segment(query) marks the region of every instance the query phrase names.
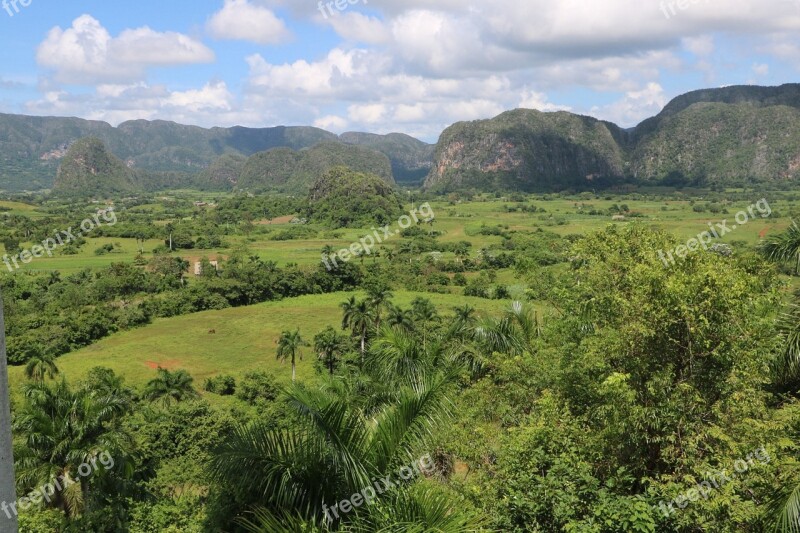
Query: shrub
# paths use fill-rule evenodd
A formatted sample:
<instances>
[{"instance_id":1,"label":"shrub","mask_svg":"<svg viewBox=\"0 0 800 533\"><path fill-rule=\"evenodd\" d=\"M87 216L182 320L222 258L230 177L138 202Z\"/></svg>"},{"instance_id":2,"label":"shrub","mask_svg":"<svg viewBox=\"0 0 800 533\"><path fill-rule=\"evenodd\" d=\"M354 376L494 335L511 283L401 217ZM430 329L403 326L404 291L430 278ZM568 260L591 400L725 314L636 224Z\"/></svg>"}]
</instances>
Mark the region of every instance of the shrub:
<instances>
[{"instance_id":1,"label":"shrub","mask_svg":"<svg viewBox=\"0 0 800 533\"><path fill-rule=\"evenodd\" d=\"M228 396L233 395L236 391L236 381L234 377L227 375L222 375L207 379L204 385L204 390L211 393L223 396Z\"/></svg>"},{"instance_id":2,"label":"shrub","mask_svg":"<svg viewBox=\"0 0 800 533\"><path fill-rule=\"evenodd\" d=\"M274 377L266 372L258 371L246 373L240 383L236 395L237 398L252 405L262 402L269 402L273 401L277 398L279 390Z\"/></svg>"}]
</instances>

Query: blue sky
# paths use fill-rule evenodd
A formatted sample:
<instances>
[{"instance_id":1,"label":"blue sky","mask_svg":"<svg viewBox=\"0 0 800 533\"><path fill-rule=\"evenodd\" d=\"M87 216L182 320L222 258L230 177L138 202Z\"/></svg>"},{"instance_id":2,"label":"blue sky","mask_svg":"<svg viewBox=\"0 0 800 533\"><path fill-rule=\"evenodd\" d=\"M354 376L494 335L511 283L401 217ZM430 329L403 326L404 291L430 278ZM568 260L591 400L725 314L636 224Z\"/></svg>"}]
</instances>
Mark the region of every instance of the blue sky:
<instances>
[{"instance_id":1,"label":"blue sky","mask_svg":"<svg viewBox=\"0 0 800 533\"><path fill-rule=\"evenodd\" d=\"M206 126L314 125L334 131L404 132L434 142L443 128L457 121L492 117L507 109L526 107L544 111L569 110L631 126L659 111L674 96L694 89L737 84L773 85L800 81L800 0L651 0L341 0L326 7L313 0L144 0L122 3L103 1L6 0L0 9L0 112L81 117L118 124L131 119L162 119Z\"/></svg>"}]
</instances>

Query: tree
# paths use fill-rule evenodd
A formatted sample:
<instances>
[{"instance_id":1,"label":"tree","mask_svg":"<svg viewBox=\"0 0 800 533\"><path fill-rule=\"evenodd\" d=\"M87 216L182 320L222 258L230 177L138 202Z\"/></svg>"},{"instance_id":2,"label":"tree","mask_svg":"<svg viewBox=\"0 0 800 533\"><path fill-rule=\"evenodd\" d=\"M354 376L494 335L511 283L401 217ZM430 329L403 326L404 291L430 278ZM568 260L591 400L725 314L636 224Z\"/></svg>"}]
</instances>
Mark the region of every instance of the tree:
<instances>
[{"instance_id":1,"label":"tree","mask_svg":"<svg viewBox=\"0 0 800 533\"><path fill-rule=\"evenodd\" d=\"M389 326L409 331L413 331L415 327L413 310L407 309L403 309L398 306L391 306L387 318L387 322Z\"/></svg>"},{"instance_id":2,"label":"tree","mask_svg":"<svg viewBox=\"0 0 800 533\"><path fill-rule=\"evenodd\" d=\"M193 387L193 379L187 371L183 370L177 370L172 372L159 366L157 370L157 377L149 381L144 392L144 398L151 401L161 401L166 408L173 402L179 402L199 398L197 391Z\"/></svg>"},{"instance_id":3,"label":"tree","mask_svg":"<svg viewBox=\"0 0 800 533\"><path fill-rule=\"evenodd\" d=\"M314 339L314 349L317 353L319 358L329 371L330 375L334 375L335 367L341 356L347 349L347 338L338 332L332 327L328 326L326 329L316 335Z\"/></svg>"},{"instance_id":4,"label":"tree","mask_svg":"<svg viewBox=\"0 0 800 533\"><path fill-rule=\"evenodd\" d=\"M64 485L63 490L56 491L47 505L60 510L68 517L74 517L87 511L95 501L99 502L112 496L105 491L90 491L91 487L101 482L107 473L97 467L89 477L78 472L81 465L95 465L104 454L110 455L117 472L123 472L134 448L134 438L121 427L121 419L131 411L132 405L128 397L103 388L96 389L91 386L72 387L63 379L52 385L37 383L27 385L24 390L25 402L18 412L14 425L19 441L16 450L19 484L27 491L59 479ZM78 481L69 486L64 480Z\"/></svg>"},{"instance_id":5,"label":"tree","mask_svg":"<svg viewBox=\"0 0 800 533\"><path fill-rule=\"evenodd\" d=\"M28 361L25 370L25 374L28 379L39 382L43 382L46 378L53 379L60 373L56 365L54 356L50 354L37 354Z\"/></svg>"},{"instance_id":6,"label":"tree","mask_svg":"<svg viewBox=\"0 0 800 533\"><path fill-rule=\"evenodd\" d=\"M450 403L448 397L453 377L448 374L418 380L413 387L402 387L395 392L395 399L377 413L367 416L350 402L350 395L340 395L332 390L312 391L296 386L287 393L289 403L301 417L301 427L288 431L274 431L264 422L238 427L212 460L211 471L221 490L239 496L236 509L240 515L254 510L251 520L242 521L249 532L275 532L337 530L341 524L352 524L355 531L376 531L368 524L373 520L389 521L391 525L383 531L440 531L435 527L424 530L425 517L409 518L415 508L433 506L433 498L402 483L379 497L386 500L386 506L365 505L356 513L333 514L330 509L334 504L373 485L373 480L384 478L417 458L423 458L418 465L429 464L424 455L428 439L447 417ZM464 517L464 512L451 505L445 505L440 519L434 519L432 514L427 518L437 523L447 517ZM447 528L441 531L470 531L471 521L466 519L462 529Z\"/></svg>"},{"instance_id":7,"label":"tree","mask_svg":"<svg viewBox=\"0 0 800 533\"><path fill-rule=\"evenodd\" d=\"M302 338L298 329L293 332L289 331L283 331L277 343L277 350L276 354L278 359L284 362L288 359L291 359L292 375L292 381L296 381L296 357L299 355L302 361L302 353L299 351L301 347L308 345Z\"/></svg>"},{"instance_id":8,"label":"tree","mask_svg":"<svg viewBox=\"0 0 800 533\"><path fill-rule=\"evenodd\" d=\"M375 317L375 325L376 329L380 327L381 318L381 314L384 309L390 309L393 295L387 286L383 284L372 284L367 289L367 300Z\"/></svg>"},{"instance_id":9,"label":"tree","mask_svg":"<svg viewBox=\"0 0 800 533\"><path fill-rule=\"evenodd\" d=\"M362 366L363 365L366 349L366 341L369 330L375 322L375 315L367 300L359 301L352 295L349 300L341 304L343 312L342 330L350 329L354 337L359 338L361 359Z\"/></svg>"},{"instance_id":10,"label":"tree","mask_svg":"<svg viewBox=\"0 0 800 533\"><path fill-rule=\"evenodd\" d=\"M769 259L776 262L783 263L794 262L795 274L800 274L800 227L794 220L790 227L780 234L761 244L760 249L763 254Z\"/></svg>"}]
</instances>

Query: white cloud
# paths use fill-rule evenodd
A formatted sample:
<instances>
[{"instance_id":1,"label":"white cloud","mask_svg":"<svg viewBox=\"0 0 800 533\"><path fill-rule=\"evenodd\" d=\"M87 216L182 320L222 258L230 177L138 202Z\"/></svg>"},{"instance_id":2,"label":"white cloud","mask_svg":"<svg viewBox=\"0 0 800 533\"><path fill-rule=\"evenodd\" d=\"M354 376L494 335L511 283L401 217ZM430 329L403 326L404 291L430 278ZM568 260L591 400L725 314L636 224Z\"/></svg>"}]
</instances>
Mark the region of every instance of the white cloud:
<instances>
[{"instance_id":1,"label":"white cloud","mask_svg":"<svg viewBox=\"0 0 800 533\"><path fill-rule=\"evenodd\" d=\"M382 104L355 104L348 107L348 115L351 121L363 124L375 124L381 122L384 118L387 112L386 105Z\"/></svg>"},{"instance_id":2,"label":"white cloud","mask_svg":"<svg viewBox=\"0 0 800 533\"><path fill-rule=\"evenodd\" d=\"M659 113L666 104L668 100L663 88L658 83L650 82L643 89L627 92L623 98L607 106L591 108L593 116L613 122L624 127L634 126L643 120Z\"/></svg>"},{"instance_id":3,"label":"white cloud","mask_svg":"<svg viewBox=\"0 0 800 533\"><path fill-rule=\"evenodd\" d=\"M123 31L116 39L91 15L83 15L75 20L70 28L64 30L59 27L52 28L46 38L38 47L36 58L39 65L54 70L57 80L65 83L82 84L128 81L141 78L148 67L207 63L214 60L214 53L202 43L185 35L174 32L158 33L146 27Z\"/></svg>"},{"instance_id":4,"label":"white cloud","mask_svg":"<svg viewBox=\"0 0 800 533\"><path fill-rule=\"evenodd\" d=\"M313 126L330 131L339 133L343 132L348 125L348 121L341 117L334 115L328 115L314 120Z\"/></svg>"},{"instance_id":5,"label":"white cloud","mask_svg":"<svg viewBox=\"0 0 800 533\"><path fill-rule=\"evenodd\" d=\"M765 76L769 74L769 64L765 64L761 63L763 64L753 64L752 69L753 73L759 76Z\"/></svg>"},{"instance_id":6,"label":"white cloud","mask_svg":"<svg viewBox=\"0 0 800 533\"><path fill-rule=\"evenodd\" d=\"M369 16L356 12L351 12L331 17L327 20L339 36L349 41L371 44L383 44L389 41L390 37L388 33L388 29L382 21L376 17Z\"/></svg>"},{"instance_id":7,"label":"white cloud","mask_svg":"<svg viewBox=\"0 0 800 533\"><path fill-rule=\"evenodd\" d=\"M547 95L543 93L533 91L525 90L521 96L519 107L524 108L534 109L547 112L554 111L569 111L572 109L568 106L562 106L548 102Z\"/></svg>"},{"instance_id":8,"label":"white cloud","mask_svg":"<svg viewBox=\"0 0 800 533\"><path fill-rule=\"evenodd\" d=\"M693 53L694 55L703 57L712 54L715 46L713 37L709 35L705 35L703 36L683 38L683 47Z\"/></svg>"},{"instance_id":9,"label":"white cloud","mask_svg":"<svg viewBox=\"0 0 800 533\"><path fill-rule=\"evenodd\" d=\"M291 35L283 20L278 17L268 8L251 4L248 0L225 0L224 6L209 19L207 29L212 36L218 39L243 40L261 44L274 44L283 42L289 39Z\"/></svg>"}]
</instances>

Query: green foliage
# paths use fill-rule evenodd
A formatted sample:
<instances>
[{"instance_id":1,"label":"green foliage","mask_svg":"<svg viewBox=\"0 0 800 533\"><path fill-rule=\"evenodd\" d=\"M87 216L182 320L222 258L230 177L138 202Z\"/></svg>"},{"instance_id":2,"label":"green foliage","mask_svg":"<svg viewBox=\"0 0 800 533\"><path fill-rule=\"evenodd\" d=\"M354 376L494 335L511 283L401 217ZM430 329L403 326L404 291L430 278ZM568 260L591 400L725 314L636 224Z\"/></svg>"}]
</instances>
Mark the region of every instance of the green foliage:
<instances>
[{"instance_id":1,"label":"green foliage","mask_svg":"<svg viewBox=\"0 0 800 533\"><path fill-rule=\"evenodd\" d=\"M252 405L256 405L265 402L273 402L277 397L280 390L274 377L268 373L267 372L247 372L240 381L236 394L237 398Z\"/></svg>"},{"instance_id":2,"label":"green foliage","mask_svg":"<svg viewBox=\"0 0 800 533\"><path fill-rule=\"evenodd\" d=\"M304 194L319 176L326 174L336 167L343 166L359 173L368 173L379 177L388 184L394 184L391 163L385 155L372 149L335 142L323 142L309 149L296 152L284 147L253 155L247 162L238 185L242 190L278 190L295 194Z\"/></svg>"},{"instance_id":3,"label":"green foliage","mask_svg":"<svg viewBox=\"0 0 800 533\"><path fill-rule=\"evenodd\" d=\"M336 167L321 175L313 185L309 194L309 202L308 215L310 220L335 228L346 227L370 227L394 223L402 213L402 206L391 184L374 175L355 172L343 167Z\"/></svg>"},{"instance_id":4,"label":"green foliage","mask_svg":"<svg viewBox=\"0 0 800 533\"><path fill-rule=\"evenodd\" d=\"M144 392L143 397L151 401L160 401L165 407L169 407L173 402L179 402L197 398L199 393L193 388L193 378L184 370L171 371L160 367L157 370L157 377L148 382Z\"/></svg>"},{"instance_id":5,"label":"green foliage","mask_svg":"<svg viewBox=\"0 0 800 533\"><path fill-rule=\"evenodd\" d=\"M233 376L225 375L207 379L204 385L204 390L216 394L223 396L229 396L235 394L236 390L236 381Z\"/></svg>"}]
</instances>

